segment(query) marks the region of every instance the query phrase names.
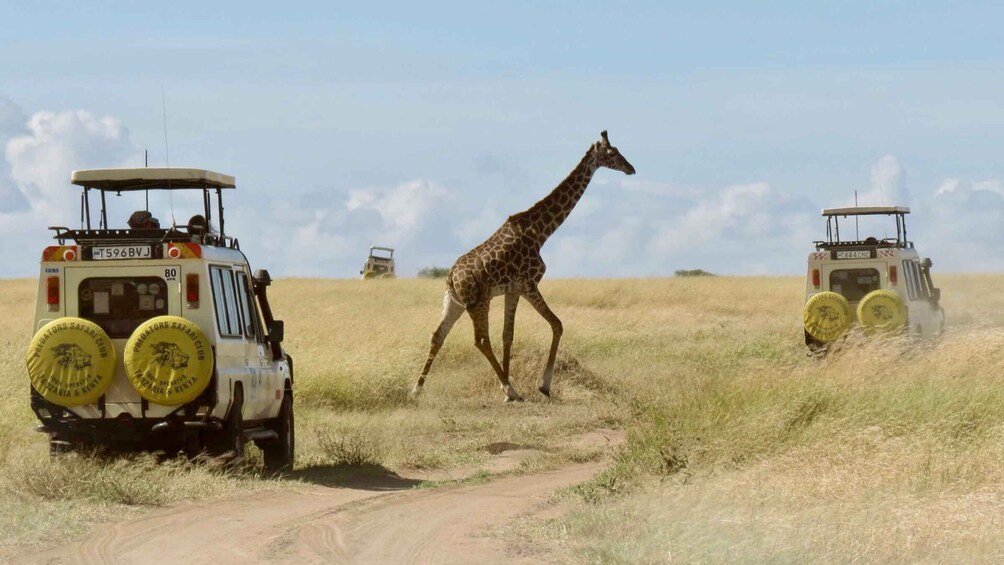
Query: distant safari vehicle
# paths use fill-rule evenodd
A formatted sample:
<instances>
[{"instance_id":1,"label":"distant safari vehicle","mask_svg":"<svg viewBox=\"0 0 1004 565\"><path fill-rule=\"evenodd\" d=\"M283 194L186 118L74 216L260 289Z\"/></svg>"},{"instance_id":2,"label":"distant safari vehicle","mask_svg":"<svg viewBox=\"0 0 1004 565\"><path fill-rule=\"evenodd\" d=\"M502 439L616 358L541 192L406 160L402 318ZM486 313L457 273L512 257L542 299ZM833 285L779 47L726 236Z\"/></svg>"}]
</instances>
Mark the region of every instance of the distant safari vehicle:
<instances>
[{"instance_id":1,"label":"distant safari vehicle","mask_svg":"<svg viewBox=\"0 0 1004 565\"><path fill-rule=\"evenodd\" d=\"M206 170L177 168L83 170L72 172L71 182L82 187L82 228L51 227L59 244L47 247L42 253L33 337L27 356L31 407L41 423L38 429L50 435L50 448L56 452L95 447L127 451L134 450L243 455L246 441L254 441L262 450L268 472L290 470L294 458L293 364L282 346L284 324L273 317L266 292L271 280L266 270L253 271L237 240L224 231L222 193L235 187L234 177ZM161 227L146 209L133 213L126 228L110 228L106 205L107 193L141 193L150 190L200 190L203 207L183 226ZM92 195L99 196L97 228L92 225ZM217 219L212 205L215 193Z\"/></svg>"},{"instance_id":2,"label":"distant safari vehicle","mask_svg":"<svg viewBox=\"0 0 1004 565\"><path fill-rule=\"evenodd\" d=\"M363 268L360 272L362 279L383 278L396 278L395 263L393 258L394 248L371 246L368 258Z\"/></svg>"},{"instance_id":3,"label":"distant safari vehicle","mask_svg":"<svg viewBox=\"0 0 1004 565\"><path fill-rule=\"evenodd\" d=\"M941 291L934 286L931 275L932 261L927 258L921 259L912 242L907 239L906 216L910 211L907 207L879 206L824 209L822 213L827 223L827 240L815 242L816 251L809 254L803 319L806 345L812 349L819 349L840 338L856 323L867 335L903 331L920 336L932 336L943 331L945 322L944 311L940 304ZM855 224L843 226L845 234L854 230L858 220L869 217L884 216L895 220L897 237L841 239L841 219L855 219Z\"/></svg>"}]
</instances>

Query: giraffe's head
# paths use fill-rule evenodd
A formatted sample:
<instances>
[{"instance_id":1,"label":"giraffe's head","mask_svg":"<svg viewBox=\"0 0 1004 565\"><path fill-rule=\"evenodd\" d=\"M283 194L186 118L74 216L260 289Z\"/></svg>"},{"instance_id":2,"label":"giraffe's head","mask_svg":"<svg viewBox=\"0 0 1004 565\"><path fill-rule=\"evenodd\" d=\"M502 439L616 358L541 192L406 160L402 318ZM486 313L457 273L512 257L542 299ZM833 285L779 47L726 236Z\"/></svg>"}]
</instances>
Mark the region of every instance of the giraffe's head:
<instances>
[{"instance_id":1,"label":"giraffe's head","mask_svg":"<svg viewBox=\"0 0 1004 565\"><path fill-rule=\"evenodd\" d=\"M601 132L601 140L593 144L591 151L598 166L604 167L623 172L626 174L631 175L635 173L635 169L620 153L618 149L610 144L608 138L606 129Z\"/></svg>"}]
</instances>

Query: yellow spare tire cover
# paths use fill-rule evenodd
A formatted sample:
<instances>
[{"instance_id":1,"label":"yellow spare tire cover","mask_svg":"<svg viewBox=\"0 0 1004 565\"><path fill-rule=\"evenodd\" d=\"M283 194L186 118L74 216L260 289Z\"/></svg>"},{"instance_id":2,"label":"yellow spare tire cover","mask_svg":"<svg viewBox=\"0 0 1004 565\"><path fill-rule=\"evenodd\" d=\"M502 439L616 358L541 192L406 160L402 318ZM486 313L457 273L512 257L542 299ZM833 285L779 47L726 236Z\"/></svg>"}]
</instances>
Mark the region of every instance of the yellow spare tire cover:
<instances>
[{"instance_id":1,"label":"yellow spare tire cover","mask_svg":"<svg viewBox=\"0 0 1004 565\"><path fill-rule=\"evenodd\" d=\"M31 342L26 359L29 379L33 387L48 401L64 407L79 406L96 402L111 384L114 378L116 365L116 352L109 337L103 329L93 322L78 317L65 317L46 324L36 333Z\"/></svg>"},{"instance_id":2,"label":"yellow spare tire cover","mask_svg":"<svg viewBox=\"0 0 1004 565\"><path fill-rule=\"evenodd\" d=\"M848 301L842 295L827 291L813 295L806 303L803 310L804 327L808 334L817 340L824 342L834 341L846 332L852 321L852 310Z\"/></svg>"},{"instance_id":3,"label":"yellow spare tire cover","mask_svg":"<svg viewBox=\"0 0 1004 565\"><path fill-rule=\"evenodd\" d=\"M858 320L865 332L870 334L877 332L889 332L899 330L907 323L907 312L903 301L895 292L883 289L870 292L859 302L857 309Z\"/></svg>"},{"instance_id":4,"label":"yellow spare tire cover","mask_svg":"<svg viewBox=\"0 0 1004 565\"><path fill-rule=\"evenodd\" d=\"M211 380L213 368L213 353L206 335L194 322L175 316L159 316L146 321L135 330L126 343L124 361L127 378L142 397L153 403L164 405L179 405L192 401L205 390Z\"/></svg>"}]
</instances>

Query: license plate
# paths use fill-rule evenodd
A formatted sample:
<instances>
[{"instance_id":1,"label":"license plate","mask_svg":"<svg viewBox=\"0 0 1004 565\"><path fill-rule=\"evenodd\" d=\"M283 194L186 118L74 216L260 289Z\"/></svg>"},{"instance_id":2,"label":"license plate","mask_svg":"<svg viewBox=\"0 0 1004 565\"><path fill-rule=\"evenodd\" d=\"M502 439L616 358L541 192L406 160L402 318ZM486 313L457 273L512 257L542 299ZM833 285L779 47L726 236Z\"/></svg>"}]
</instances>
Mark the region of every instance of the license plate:
<instances>
[{"instance_id":1,"label":"license plate","mask_svg":"<svg viewBox=\"0 0 1004 565\"><path fill-rule=\"evenodd\" d=\"M152 257L151 246L147 245L135 245L131 246L97 246L92 248L92 260L112 260L135 259L148 259Z\"/></svg>"},{"instance_id":2,"label":"license plate","mask_svg":"<svg viewBox=\"0 0 1004 565\"><path fill-rule=\"evenodd\" d=\"M867 250L848 250L842 251L838 250L836 253L836 259L867 259L871 258L871 251Z\"/></svg>"}]
</instances>

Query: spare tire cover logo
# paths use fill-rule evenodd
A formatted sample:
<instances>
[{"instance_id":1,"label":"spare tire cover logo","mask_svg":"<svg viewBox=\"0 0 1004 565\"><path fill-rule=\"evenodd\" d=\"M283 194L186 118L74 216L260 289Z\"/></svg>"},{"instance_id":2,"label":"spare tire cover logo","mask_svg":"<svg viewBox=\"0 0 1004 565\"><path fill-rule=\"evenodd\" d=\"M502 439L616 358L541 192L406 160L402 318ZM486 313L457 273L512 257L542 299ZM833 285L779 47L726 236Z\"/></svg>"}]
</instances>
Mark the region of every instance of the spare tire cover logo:
<instances>
[{"instance_id":1,"label":"spare tire cover logo","mask_svg":"<svg viewBox=\"0 0 1004 565\"><path fill-rule=\"evenodd\" d=\"M169 367L175 370L184 368L188 366L189 356L185 354L177 344L169 342L158 342L151 347L155 353L154 362L161 367Z\"/></svg>"},{"instance_id":2,"label":"spare tire cover logo","mask_svg":"<svg viewBox=\"0 0 1004 565\"><path fill-rule=\"evenodd\" d=\"M91 359L91 355L87 353L79 346L75 344L64 343L60 344L53 348L53 356L60 367L67 368L71 367L78 370L84 369L92 366Z\"/></svg>"}]
</instances>

